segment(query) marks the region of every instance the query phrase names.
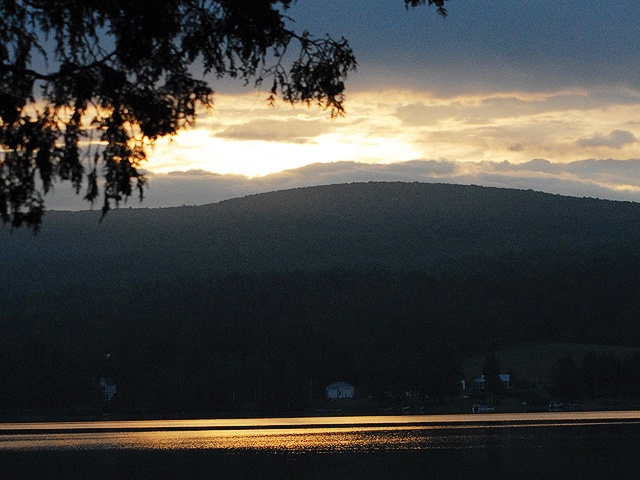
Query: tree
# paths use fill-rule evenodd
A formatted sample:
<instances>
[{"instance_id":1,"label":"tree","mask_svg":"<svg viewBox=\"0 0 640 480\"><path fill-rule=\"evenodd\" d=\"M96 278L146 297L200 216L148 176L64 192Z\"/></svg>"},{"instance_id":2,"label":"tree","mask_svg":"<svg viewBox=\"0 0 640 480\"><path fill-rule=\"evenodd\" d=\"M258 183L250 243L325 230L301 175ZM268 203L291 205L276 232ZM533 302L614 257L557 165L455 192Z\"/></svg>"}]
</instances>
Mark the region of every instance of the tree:
<instances>
[{"instance_id":1,"label":"tree","mask_svg":"<svg viewBox=\"0 0 640 480\"><path fill-rule=\"evenodd\" d=\"M482 371L485 378L485 390L492 394L498 394L502 389L502 383L500 377L500 363L495 353L492 352L486 355Z\"/></svg>"},{"instance_id":2,"label":"tree","mask_svg":"<svg viewBox=\"0 0 640 480\"><path fill-rule=\"evenodd\" d=\"M345 79L357 67L355 58L346 38L316 37L306 31L293 31L287 12L293 0L87 0L0 0L0 219L16 227L23 224L38 229L44 212L44 197L57 181L69 181L79 194L86 180L85 199L92 203L102 194L102 214L137 192L142 200L146 179L140 168L146 157L146 148L159 138L170 135L195 122L197 107L212 107L214 90L205 78L231 77L247 84L268 85L270 104L278 97L289 103L315 104L330 111L332 117L344 114ZM433 4L445 16L444 0L404 0L407 8Z\"/></svg>"},{"instance_id":3,"label":"tree","mask_svg":"<svg viewBox=\"0 0 640 480\"><path fill-rule=\"evenodd\" d=\"M580 397L583 393L583 389L581 384L580 371L573 358L570 354L567 354L557 360L551 371L551 380L549 388L550 394L557 398L574 400Z\"/></svg>"}]
</instances>

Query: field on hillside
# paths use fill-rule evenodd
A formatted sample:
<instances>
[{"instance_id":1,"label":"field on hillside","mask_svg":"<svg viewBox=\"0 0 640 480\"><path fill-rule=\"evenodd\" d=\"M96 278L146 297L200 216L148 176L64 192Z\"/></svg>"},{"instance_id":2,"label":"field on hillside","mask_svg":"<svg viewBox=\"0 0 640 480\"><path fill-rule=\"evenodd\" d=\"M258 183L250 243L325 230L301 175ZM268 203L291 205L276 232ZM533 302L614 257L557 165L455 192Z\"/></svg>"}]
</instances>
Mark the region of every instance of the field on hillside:
<instances>
[{"instance_id":1,"label":"field on hillside","mask_svg":"<svg viewBox=\"0 0 640 480\"><path fill-rule=\"evenodd\" d=\"M548 342L544 343L520 345L494 352L501 365L501 372L511 374L516 382L530 387L535 384L534 390L541 395L547 393L546 388L552 381L552 372L559 360L570 355L577 366L581 364L587 355L594 355L598 357L611 356L621 361L625 360L640 350L632 347ZM481 374L486 356L482 355L464 360L460 366L465 379L469 382Z\"/></svg>"}]
</instances>

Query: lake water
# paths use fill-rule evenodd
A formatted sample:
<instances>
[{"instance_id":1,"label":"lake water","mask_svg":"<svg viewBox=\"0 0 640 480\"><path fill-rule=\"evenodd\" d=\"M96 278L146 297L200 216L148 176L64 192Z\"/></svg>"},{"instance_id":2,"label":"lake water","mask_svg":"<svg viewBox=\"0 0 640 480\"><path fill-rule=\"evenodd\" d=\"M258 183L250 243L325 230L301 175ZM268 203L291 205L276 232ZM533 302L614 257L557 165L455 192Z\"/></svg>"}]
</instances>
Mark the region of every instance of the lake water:
<instances>
[{"instance_id":1,"label":"lake water","mask_svg":"<svg viewBox=\"0 0 640 480\"><path fill-rule=\"evenodd\" d=\"M598 412L419 416L325 417L263 419L144 421L112 421L77 423L0 423L0 479L303 479L307 480L402 479L615 479L640 478L640 412Z\"/></svg>"}]
</instances>

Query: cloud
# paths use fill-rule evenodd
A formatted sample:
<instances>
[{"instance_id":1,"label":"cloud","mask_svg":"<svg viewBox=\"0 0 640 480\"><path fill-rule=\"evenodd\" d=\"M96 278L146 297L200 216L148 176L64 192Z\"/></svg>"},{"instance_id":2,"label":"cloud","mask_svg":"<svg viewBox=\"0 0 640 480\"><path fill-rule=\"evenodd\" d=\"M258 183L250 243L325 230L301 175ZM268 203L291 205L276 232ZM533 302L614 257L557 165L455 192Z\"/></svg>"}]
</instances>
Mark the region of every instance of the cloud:
<instances>
[{"instance_id":1,"label":"cloud","mask_svg":"<svg viewBox=\"0 0 640 480\"><path fill-rule=\"evenodd\" d=\"M453 113L443 113L442 108L427 106L422 103L413 103L406 105L400 106L396 109L395 114L405 125L412 126L428 126L436 124L440 120L452 117Z\"/></svg>"},{"instance_id":2,"label":"cloud","mask_svg":"<svg viewBox=\"0 0 640 480\"><path fill-rule=\"evenodd\" d=\"M307 2L300 8L308 11L308 17L301 16L298 20L314 25L314 30L329 31L349 38L358 57L360 74L354 80L372 87L380 84L426 88L443 93L482 92L524 89L531 91L543 91L549 88L586 87L624 84L637 88L640 68L640 50L630 46L638 44L637 25L640 13L635 2L620 2L614 7L604 7L602 2L586 2L578 0L555 2L551 10L546 2L458 2L449 9L451 15L444 21L426 9L413 10L400 16L396 4L387 0L355 0L351 2L328 0L324 2ZM350 6L333 6L346 3Z\"/></svg>"},{"instance_id":3,"label":"cloud","mask_svg":"<svg viewBox=\"0 0 640 480\"><path fill-rule=\"evenodd\" d=\"M331 121L323 110L279 104L272 108L264 106L260 94L218 97L215 110L201 113L197 127L183 130L171 141L159 140L149 156L148 169L158 172L198 168L223 173L258 175L299 167L308 163L347 161L370 163L386 163L421 158L446 158L464 161L509 161L517 165L534 158L545 158L554 162L564 162L585 158L602 158L612 155L607 151L615 145L615 154L620 158L635 157L637 144L629 141L640 137L640 91L621 88L576 88L541 92L509 91L448 97L438 96L429 91L405 90L355 91L348 95L346 117ZM594 136L594 132L613 132L609 135Z\"/></svg>"},{"instance_id":4,"label":"cloud","mask_svg":"<svg viewBox=\"0 0 640 480\"><path fill-rule=\"evenodd\" d=\"M451 119L468 124L487 123L504 119L512 120L532 117L543 118L549 114L592 110L615 105L631 106L640 104L638 93L627 90L608 91L588 90L561 91L540 93L504 92L487 95L477 95L461 96L449 100L433 97L428 105L426 102L415 102L398 106L394 114L407 126L431 126L443 120Z\"/></svg>"},{"instance_id":5,"label":"cloud","mask_svg":"<svg viewBox=\"0 0 640 480\"><path fill-rule=\"evenodd\" d=\"M507 149L511 152L520 152L524 150L525 148L523 144L521 143L513 143L508 145L507 144Z\"/></svg>"},{"instance_id":6,"label":"cloud","mask_svg":"<svg viewBox=\"0 0 640 480\"><path fill-rule=\"evenodd\" d=\"M544 159L535 159L522 163L484 161L480 162L469 162L444 159L425 159L387 164L373 164L354 162L317 163L260 177L216 174L200 170L162 174L149 173L149 187L143 204L132 198L126 206L154 208L184 205L200 205L263 192L309 186L343 183L377 181L393 181L464 184L471 184L504 188L530 189L554 194L640 202L640 159L621 160L605 159L589 159L566 163L554 162ZM48 208L68 210L87 209L87 204L78 196L74 195L70 187L56 189L53 195L48 195L46 199Z\"/></svg>"},{"instance_id":7,"label":"cloud","mask_svg":"<svg viewBox=\"0 0 640 480\"><path fill-rule=\"evenodd\" d=\"M275 142L302 143L312 142L314 138L320 135L333 131L333 124L325 120L302 120L298 119L278 120L270 118L268 119L260 119L232 125L212 135L219 138L223 138L235 140L251 140Z\"/></svg>"},{"instance_id":8,"label":"cloud","mask_svg":"<svg viewBox=\"0 0 640 480\"><path fill-rule=\"evenodd\" d=\"M637 142L637 139L633 133L625 130L614 130L608 134L610 135L595 135L591 137L579 139L577 143L582 147L607 147L619 149L626 145L627 145Z\"/></svg>"},{"instance_id":9,"label":"cloud","mask_svg":"<svg viewBox=\"0 0 640 480\"><path fill-rule=\"evenodd\" d=\"M570 163L565 166L565 171L579 178L602 184L610 185L617 190L621 190L640 187L640 159L620 160L611 159L603 160L589 159Z\"/></svg>"},{"instance_id":10,"label":"cloud","mask_svg":"<svg viewBox=\"0 0 640 480\"><path fill-rule=\"evenodd\" d=\"M186 171L173 171L166 173L166 177L169 178L175 177L179 178L198 177L209 177L214 176L218 177L222 174L212 172L202 169L191 169ZM147 172L147 176L155 176L154 172Z\"/></svg>"}]
</instances>

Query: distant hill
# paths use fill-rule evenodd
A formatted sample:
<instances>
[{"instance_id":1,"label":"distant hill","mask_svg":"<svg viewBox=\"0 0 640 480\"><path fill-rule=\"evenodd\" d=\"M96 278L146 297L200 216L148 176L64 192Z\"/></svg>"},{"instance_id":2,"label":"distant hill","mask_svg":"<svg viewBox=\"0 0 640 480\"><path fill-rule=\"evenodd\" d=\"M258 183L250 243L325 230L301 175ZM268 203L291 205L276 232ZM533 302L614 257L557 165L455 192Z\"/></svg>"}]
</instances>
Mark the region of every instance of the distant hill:
<instances>
[{"instance_id":1,"label":"distant hill","mask_svg":"<svg viewBox=\"0 0 640 480\"><path fill-rule=\"evenodd\" d=\"M461 375L474 376L487 352L496 351L519 385L514 391L534 393L545 382L549 393L570 397L640 395L640 354L623 361L609 352L635 352L640 345L640 204L565 197L527 191L422 183L361 183L289 190L251 196L200 207L116 210L98 224L99 212L48 212L42 233L2 230L0 239L0 411L17 409L98 408L103 400L95 395L98 378L106 375L118 382L117 407L134 414L185 412L273 412L312 411L324 398L324 386L336 380L348 381L376 407L403 407L409 391L416 407L427 407L433 398L456 394ZM600 345L593 358L572 344Z\"/></svg>"},{"instance_id":2,"label":"distant hill","mask_svg":"<svg viewBox=\"0 0 640 480\"><path fill-rule=\"evenodd\" d=\"M274 271L317 270L329 268L383 268L395 270L425 269L440 271L482 264L486 259L535 257L551 250L570 252L595 246L634 242L640 238L640 204L568 197L528 191L469 186L416 183L357 183L304 188L254 195L204 206L157 209L121 209L110 212L106 219L99 224L99 212L47 212L42 232L34 236L28 231L0 229L0 282L5 294L21 295L26 291L55 289L70 285L126 285L203 278L220 278L230 274ZM505 260L514 268L523 268L521 261Z\"/></svg>"}]
</instances>

